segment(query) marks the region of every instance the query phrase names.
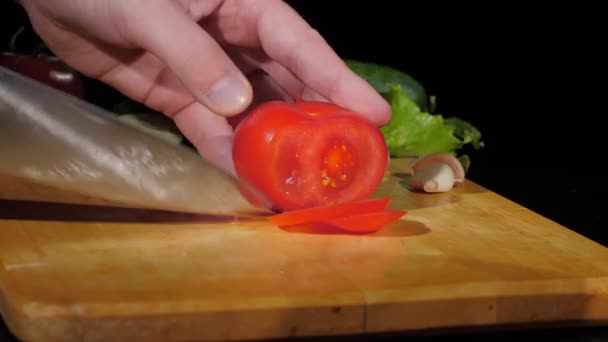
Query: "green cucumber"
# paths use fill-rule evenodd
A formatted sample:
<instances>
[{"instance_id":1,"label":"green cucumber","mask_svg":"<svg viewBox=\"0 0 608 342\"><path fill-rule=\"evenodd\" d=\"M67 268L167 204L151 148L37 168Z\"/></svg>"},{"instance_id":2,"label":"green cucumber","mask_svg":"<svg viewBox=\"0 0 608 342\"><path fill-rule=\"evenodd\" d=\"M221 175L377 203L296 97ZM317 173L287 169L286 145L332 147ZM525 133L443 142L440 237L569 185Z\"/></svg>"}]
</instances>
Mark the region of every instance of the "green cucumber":
<instances>
[{"instance_id":1,"label":"green cucumber","mask_svg":"<svg viewBox=\"0 0 608 342\"><path fill-rule=\"evenodd\" d=\"M391 67L374 63L361 61L350 59L343 60L351 70L366 81L383 96L389 96L389 85L400 85L405 94L411 99L424 111L429 110L429 100L426 90L423 85L410 75L406 73Z\"/></svg>"}]
</instances>

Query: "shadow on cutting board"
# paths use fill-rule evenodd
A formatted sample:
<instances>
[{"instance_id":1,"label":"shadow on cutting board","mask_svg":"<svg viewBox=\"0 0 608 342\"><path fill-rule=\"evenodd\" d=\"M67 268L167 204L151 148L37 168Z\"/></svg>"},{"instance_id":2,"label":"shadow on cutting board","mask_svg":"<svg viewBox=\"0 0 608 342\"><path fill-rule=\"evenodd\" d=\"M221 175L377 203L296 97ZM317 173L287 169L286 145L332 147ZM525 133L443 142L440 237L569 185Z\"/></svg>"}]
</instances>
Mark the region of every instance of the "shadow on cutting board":
<instances>
[{"instance_id":1,"label":"shadow on cutting board","mask_svg":"<svg viewBox=\"0 0 608 342\"><path fill-rule=\"evenodd\" d=\"M160 210L82 204L74 204L50 202L0 199L0 219L19 220L55 221L76 222L100 222L123 223L167 223L171 222L178 223L188 222L195 223L221 223L238 221L257 220L249 217L244 218L228 215L211 215L175 212Z\"/></svg>"}]
</instances>

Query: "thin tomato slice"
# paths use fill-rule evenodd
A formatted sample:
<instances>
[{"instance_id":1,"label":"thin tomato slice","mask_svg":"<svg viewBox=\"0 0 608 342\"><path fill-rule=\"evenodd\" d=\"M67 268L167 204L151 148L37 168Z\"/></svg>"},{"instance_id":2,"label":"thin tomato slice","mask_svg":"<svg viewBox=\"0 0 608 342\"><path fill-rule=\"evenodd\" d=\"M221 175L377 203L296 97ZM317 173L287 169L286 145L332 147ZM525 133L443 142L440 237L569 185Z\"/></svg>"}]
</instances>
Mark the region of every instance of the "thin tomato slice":
<instances>
[{"instance_id":1,"label":"thin tomato slice","mask_svg":"<svg viewBox=\"0 0 608 342\"><path fill-rule=\"evenodd\" d=\"M269 219L278 226L285 226L296 225L315 222L323 222L334 219L367 213L378 212L384 210L391 200L390 198L383 198L381 199L369 199L328 206L324 206L288 211L283 213L270 216Z\"/></svg>"},{"instance_id":2,"label":"thin tomato slice","mask_svg":"<svg viewBox=\"0 0 608 342\"><path fill-rule=\"evenodd\" d=\"M330 225L345 231L356 233L373 233L398 220L408 212L406 211L382 211L378 212L375 212L346 216L329 220L322 222Z\"/></svg>"}]
</instances>

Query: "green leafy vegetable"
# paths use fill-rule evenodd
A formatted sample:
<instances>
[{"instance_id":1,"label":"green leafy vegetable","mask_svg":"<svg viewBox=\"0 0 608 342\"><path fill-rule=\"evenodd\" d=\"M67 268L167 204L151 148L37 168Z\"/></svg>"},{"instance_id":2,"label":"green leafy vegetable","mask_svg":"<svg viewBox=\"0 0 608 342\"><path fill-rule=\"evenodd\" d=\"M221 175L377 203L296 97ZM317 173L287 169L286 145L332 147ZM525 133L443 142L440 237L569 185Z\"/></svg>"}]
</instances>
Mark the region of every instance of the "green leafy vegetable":
<instances>
[{"instance_id":1,"label":"green leafy vegetable","mask_svg":"<svg viewBox=\"0 0 608 342\"><path fill-rule=\"evenodd\" d=\"M471 163L469 156L465 154L458 156L459 150L469 143L474 149L482 148L484 144L481 133L477 128L470 123L456 117L445 117L435 113L436 103L436 98L432 96L428 97L424 86L410 75L406 73L388 66L348 59L344 59L347 66L355 73L364 79L392 105L392 118L388 125L381 128L390 151L392 157L419 156L436 152L445 152L456 155L467 171Z\"/></svg>"},{"instance_id":2,"label":"green leafy vegetable","mask_svg":"<svg viewBox=\"0 0 608 342\"><path fill-rule=\"evenodd\" d=\"M418 156L440 151L452 151L460 147L461 141L453 135L453 128L444 124L443 118L438 115L431 115L421 111L419 107L405 94L400 85L394 85L389 87L389 95L388 99L392 108L392 119L387 125L381 128L385 138L391 154L398 157L409 156Z\"/></svg>"},{"instance_id":3,"label":"green leafy vegetable","mask_svg":"<svg viewBox=\"0 0 608 342\"><path fill-rule=\"evenodd\" d=\"M484 142L481 140L482 138L481 132L474 126L470 123L456 117L450 117L444 119L444 123L454 129L454 135L462 140L463 144L471 143L474 148L477 149L484 147Z\"/></svg>"},{"instance_id":4,"label":"green leafy vegetable","mask_svg":"<svg viewBox=\"0 0 608 342\"><path fill-rule=\"evenodd\" d=\"M464 154L465 155L462 155L457 158L460 162L462 165L465 172L466 173L467 173L471 163L470 158L468 155Z\"/></svg>"},{"instance_id":5,"label":"green leafy vegetable","mask_svg":"<svg viewBox=\"0 0 608 342\"><path fill-rule=\"evenodd\" d=\"M410 75L406 73L388 66L348 59L344 59L346 65L356 74L365 80L377 91L386 98L389 94L389 87L392 85L400 85L408 97L412 99L421 109L426 110L429 105L429 101L426 90L423 85Z\"/></svg>"},{"instance_id":6,"label":"green leafy vegetable","mask_svg":"<svg viewBox=\"0 0 608 342\"><path fill-rule=\"evenodd\" d=\"M450 118L444 119L443 115L435 114L435 115L422 111L418 106L402 89L400 85L390 85L387 98L392 108L392 117L390 122L381 128L389 149L390 154L395 157L419 156L437 152L445 152L454 154L466 144L470 144L476 149L483 147L480 131L470 123L458 118ZM467 170L470 164L470 159L467 155L458 157Z\"/></svg>"}]
</instances>

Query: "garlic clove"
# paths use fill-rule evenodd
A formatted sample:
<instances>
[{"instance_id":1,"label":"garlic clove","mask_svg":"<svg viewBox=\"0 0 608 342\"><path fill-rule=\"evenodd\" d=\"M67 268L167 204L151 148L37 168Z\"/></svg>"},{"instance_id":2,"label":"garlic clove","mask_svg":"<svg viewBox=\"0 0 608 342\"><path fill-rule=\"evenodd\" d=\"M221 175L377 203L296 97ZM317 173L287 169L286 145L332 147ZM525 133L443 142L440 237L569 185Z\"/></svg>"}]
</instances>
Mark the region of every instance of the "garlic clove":
<instances>
[{"instance_id":1,"label":"garlic clove","mask_svg":"<svg viewBox=\"0 0 608 342\"><path fill-rule=\"evenodd\" d=\"M412 189L425 191L431 193L451 191L455 183L455 175L452 168L448 164L442 163L434 163L436 164L431 164L423 168L417 170L409 179L409 185Z\"/></svg>"},{"instance_id":2,"label":"garlic clove","mask_svg":"<svg viewBox=\"0 0 608 342\"><path fill-rule=\"evenodd\" d=\"M461 164L459 160L449 153L438 152L436 153L432 153L421 157L417 159L410 164L410 167L412 171L412 174L416 174L419 170L424 169L434 164L446 164L451 168L454 175L454 182L458 184L463 183L465 178L465 173L463 165Z\"/></svg>"}]
</instances>

